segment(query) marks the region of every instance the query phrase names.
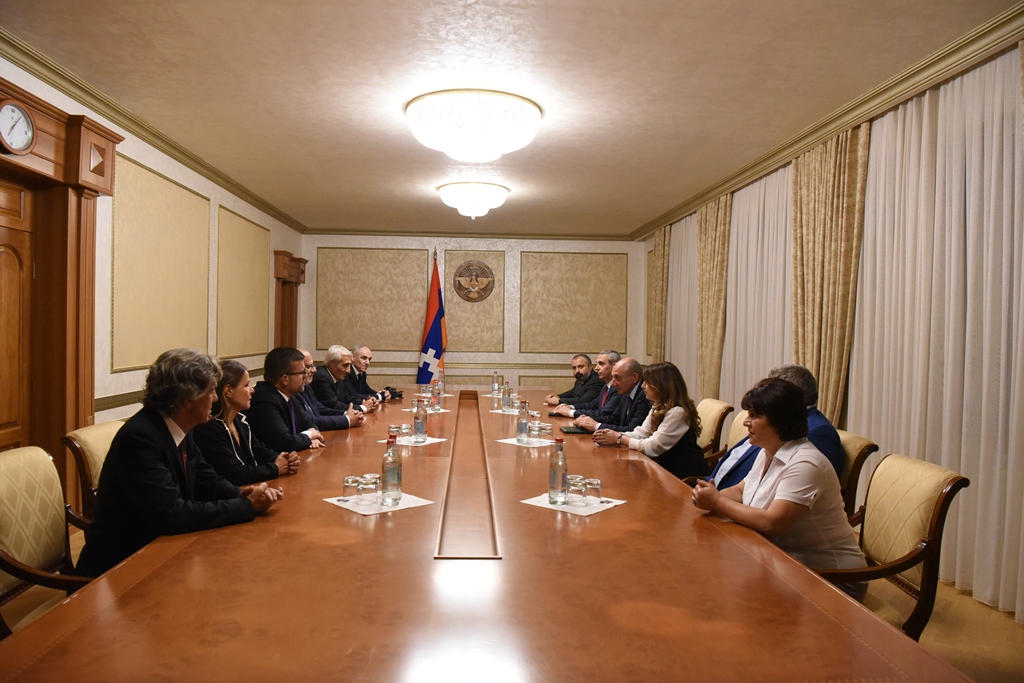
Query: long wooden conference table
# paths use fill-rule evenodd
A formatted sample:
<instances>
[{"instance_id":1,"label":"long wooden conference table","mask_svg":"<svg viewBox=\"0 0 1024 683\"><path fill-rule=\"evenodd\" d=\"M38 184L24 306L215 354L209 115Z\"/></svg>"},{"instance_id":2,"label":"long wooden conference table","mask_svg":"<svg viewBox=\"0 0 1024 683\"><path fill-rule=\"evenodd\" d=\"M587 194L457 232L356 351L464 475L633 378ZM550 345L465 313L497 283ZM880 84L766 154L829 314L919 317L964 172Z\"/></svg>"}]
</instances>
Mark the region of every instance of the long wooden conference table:
<instances>
[{"instance_id":1,"label":"long wooden conference table","mask_svg":"<svg viewBox=\"0 0 1024 683\"><path fill-rule=\"evenodd\" d=\"M753 532L694 509L689 488L633 450L595 446L588 436L565 435L569 471L602 479L605 496L628 502L586 518L520 503L547 490L548 450L496 443L515 434L515 416L491 413L499 406L487 391L450 386L444 412L428 417L428 434L448 440L425 447L408 447L404 460L404 491L436 504L365 517L322 501L342 494L344 476L378 471L388 423L411 422L410 395L369 416L362 428L329 434L327 448L304 453L301 472L278 480L286 499L253 523L157 540L0 645L0 681L527 681L923 681L967 679ZM536 408L544 392L523 391Z\"/></svg>"}]
</instances>

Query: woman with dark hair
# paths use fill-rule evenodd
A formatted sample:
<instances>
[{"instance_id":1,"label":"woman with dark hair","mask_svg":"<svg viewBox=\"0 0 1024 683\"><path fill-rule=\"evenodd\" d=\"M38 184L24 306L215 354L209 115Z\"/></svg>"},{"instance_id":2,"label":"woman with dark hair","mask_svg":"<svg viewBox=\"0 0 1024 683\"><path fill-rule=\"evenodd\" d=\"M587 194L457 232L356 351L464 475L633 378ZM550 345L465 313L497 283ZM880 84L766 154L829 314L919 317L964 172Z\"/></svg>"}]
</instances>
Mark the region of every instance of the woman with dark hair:
<instances>
[{"instance_id":1,"label":"woman with dark hair","mask_svg":"<svg viewBox=\"0 0 1024 683\"><path fill-rule=\"evenodd\" d=\"M867 565L847 519L838 480L829 461L805 438L808 432L806 404L802 389L777 377L761 381L743 397L741 406L749 412L744 423L748 430L750 444L761 447L750 471L740 484L720 491L708 481L700 480L694 490L693 501L698 508L711 511L757 531L805 565L817 569L859 568ZM867 590L867 583L848 583L836 586L861 601Z\"/></svg>"},{"instance_id":2,"label":"woman with dark hair","mask_svg":"<svg viewBox=\"0 0 1024 683\"><path fill-rule=\"evenodd\" d=\"M259 482L297 472L299 465L299 457L295 452L279 454L268 448L253 435L242 411L248 409L253 391L247 369L238 361L228 360L221 363L221 377L216 386L216 399L212 407L212 419L194 429L195 440L205 458L219 474L237 486Z\"/></svg>"},{"instance_id":3,"label":"woman with dark hair","mask_svg":"<svg viewBox=\"0 0 1024 683\"><path fill-rule=\"evenodd\" d=\"M620 433L609 429L599 429L594 434L594 442L603 445L621 445L640 451L657 462L668 471L680 478L691 476L707 476L709 472L702 450L696 443L701 428L698 413L679 370L673 363L653 363L643 370L643 390L652 407L644 423L633 431Z\"/></svg>"}]
</instances>

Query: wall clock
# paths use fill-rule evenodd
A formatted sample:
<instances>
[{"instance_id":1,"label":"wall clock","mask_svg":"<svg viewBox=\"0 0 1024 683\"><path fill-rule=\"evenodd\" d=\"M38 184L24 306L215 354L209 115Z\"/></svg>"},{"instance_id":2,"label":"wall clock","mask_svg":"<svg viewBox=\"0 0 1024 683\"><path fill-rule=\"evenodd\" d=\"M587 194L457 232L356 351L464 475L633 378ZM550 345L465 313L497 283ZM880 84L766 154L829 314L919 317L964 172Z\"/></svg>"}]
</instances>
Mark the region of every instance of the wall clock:
<instances>
[{"instance_id":1,"label":"wall clock","mask_svg":"<svg viewBox=\"0 0 1024 683\"><path fill-rule=\"evenodd\" d=\"M36 130L34 120L26 107L16 101L8 99L0 102L0 144L5 152L20 155L25 155L31 152L36 142Z\"/></svg>"}]
</instances>

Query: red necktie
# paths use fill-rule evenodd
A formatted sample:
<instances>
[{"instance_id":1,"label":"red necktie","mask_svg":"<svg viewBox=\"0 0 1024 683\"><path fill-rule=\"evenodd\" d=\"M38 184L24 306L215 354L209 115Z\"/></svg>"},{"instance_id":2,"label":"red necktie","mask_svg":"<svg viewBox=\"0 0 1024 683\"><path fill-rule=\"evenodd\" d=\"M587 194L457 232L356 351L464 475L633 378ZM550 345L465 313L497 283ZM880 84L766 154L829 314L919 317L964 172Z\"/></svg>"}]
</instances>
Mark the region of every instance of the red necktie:
<instances>
[{"instance_id":1,"label":"red necktie","mask_svg":"<svg viewBox=\"0 0 1024 683\"><path fill-rule=\"evenodd\" d=\"M602 391L602 396L600 406L603 408L605 405L607 398L609 394L609 391L606 385Z\"/></svg>"},{"instance_id":2,"label":"red necktie","mask_svg":"<svg viewBox=\"0 0 1024 683\"><path fill-rule=\"evenodd\" d=\"M181 454L183 471L186 482L188 478L187 463L187 457L186 444L184 439L179 445L179 449Z\"/></svg>"}]
</instances>

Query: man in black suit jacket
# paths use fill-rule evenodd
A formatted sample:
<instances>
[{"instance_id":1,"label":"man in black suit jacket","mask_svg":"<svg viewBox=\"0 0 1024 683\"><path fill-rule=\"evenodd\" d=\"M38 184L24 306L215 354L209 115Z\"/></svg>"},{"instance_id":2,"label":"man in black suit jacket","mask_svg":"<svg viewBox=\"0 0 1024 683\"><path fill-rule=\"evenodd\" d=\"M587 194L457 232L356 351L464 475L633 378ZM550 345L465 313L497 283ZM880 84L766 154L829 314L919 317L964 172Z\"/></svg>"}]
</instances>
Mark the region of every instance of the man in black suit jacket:
<instances>
[{"instance_id":1,"label":"man in black suit jacket","mask_svg":"<svg viewBox=\"0 0 1024 683\"><path fill-rule=\"evenodd\" d=\"M576 417L575 425L591 432L601 429L608 429L619 432L632 431L643 423L651 409L651 405L641 387L642 367L634 358L624 357L614 365L612 373L612 384L620 395L620 402L614 409L606 407L595 411L589 411Z\"/></svg>"},{"instance_id":2,"label":"man in black suit jacket","mask_svg":"<svg viewBox=\"0 0 1024 683\"><path fill-rule=\"evenodd\" d=\"M360 403L371 397L379 402L387 401L391 397L388 391L377 392L369 387L367 379L367 372L372 360L372 351L366 345L360 344L353 347L352 366L352 371L346 376L345 381L351 395L355 397L356 402Z\"/></svg>"},{"instance_id":3,"label":"man in black suit jacket","mask_svg":"<svg viewBox=\"0 0 1024 683\"><path fill-rule=\"evenodd\" d=\"M351 374L352 362L351 352L345 347L340 345L333 345L327 349L324 364L316 369L311 384L313 392L322 405L335 410L348 411L350 406L363 413L370 412L376 409L376 400L372 397L359 401L345 380Z\"/></svg>"},{"instance_id":4,"label":"man in black suit jacket","mask_svg":"<svg viewBox=\"0 0 1024 683\"><path fill-rule=\"evenodd\" d=\"M557 406L553 412L558 415L570 417L575 417L582 414L586 411L596 411L607 408L613 410L617 407L620 399L619 392L611 385L613 367L621 358L620 354L610 349L601 352L594 367L594 373L599 379L602 384L601 389L594 399L586 402L572 404L568 403L563 403Z\"/></svg>"},{"instance_id":5,"label":"man in black suit jacket","mask_svg":"<svg viewBox=\"0 0 1024 683\"><path fill-rule=\"evenodd\" d=\"M316 369L311 355L305 350L299 349L303 356L303 361L306 372L303 391L291 397L290 401L309 418L314 426L321 431L340 430L361 425L365 415L350 406L346 411L327 407L319 401L312 388L312 382Z\"/></svg>"},{"instance_id":6,"label":"man in black suit jacket","mask_svg":"<svg viewBox=\"0 0 1024 683\"><path fill-rule=\"evenodd\" d=\"M100 476L96 514L76 570L83 575L98 576L161 535L186 533L249 521L282 498L283 491L268 487L266 483L238 488L219 476L203 458L190 430L209 419L220 371L218 360L190 349L177 349L163 353L151 368L146 380L143 408L125 423L112 442Z\"/></svg>"},{"instance_id":7,"label":"man in black suit jacket","mask_svg":"<svg viewBox=\"0 0 1024 683\"><path fill-rule=\"evenodd\" d=\"M549 394L544 400L546 404L555 406L561 404L579 405L591 401L598 396L604 383L593 371L593 365L589 356L585 354L578 354L571 359L571 366L575 379L574 385L570 390L557 395Z\"/></svg>"},{"instance_id":8,"label":"man in black suit jacket","mask_svg":"<svg viewBox=\"0 0 1024 683\"><path fill-rule=\"evenodd\" d=\"M323 446L323 436L306 413L289 401L304 389L306 373L302 353L294 347L277 347L267 354L264 364L264 380L256 384L249 409L245 413L254 434L268 447L279 452L299 451Z\"/></svg>"}]
</instances>

